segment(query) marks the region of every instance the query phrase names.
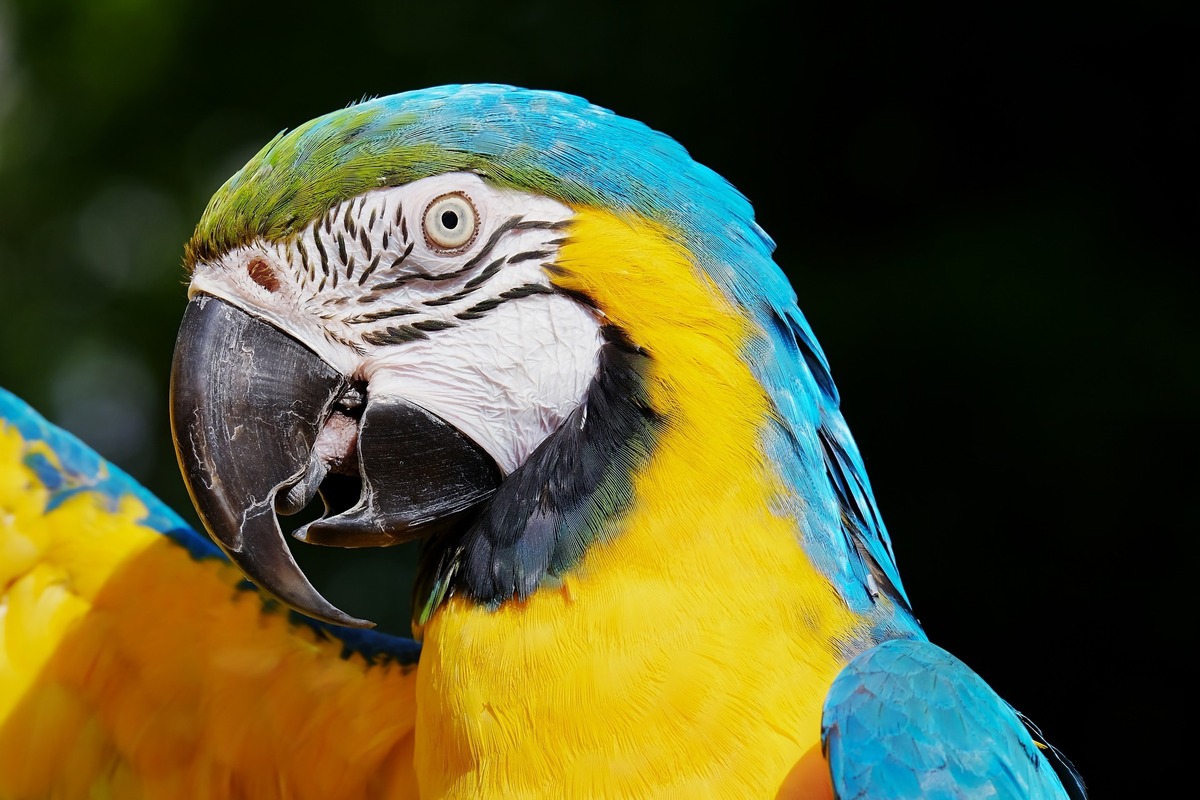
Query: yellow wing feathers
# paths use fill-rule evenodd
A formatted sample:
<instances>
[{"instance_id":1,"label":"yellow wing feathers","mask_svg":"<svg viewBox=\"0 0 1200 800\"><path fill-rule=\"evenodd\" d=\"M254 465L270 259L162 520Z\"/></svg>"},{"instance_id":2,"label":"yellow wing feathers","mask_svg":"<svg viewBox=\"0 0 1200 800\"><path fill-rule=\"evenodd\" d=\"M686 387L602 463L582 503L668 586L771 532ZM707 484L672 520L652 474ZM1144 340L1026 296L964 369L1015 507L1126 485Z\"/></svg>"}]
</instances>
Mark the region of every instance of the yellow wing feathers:
<instances>
[{"instance_id":1,"label":"yellow wing feathers","mask_svg":"<svg viewBox=\"0 0 1200 800\"><path fill-rule=\"evenodd\" d=\"M115 509L110 499L85 489L55 503L26 458L32 452L53 460L55 453L0 421L0 800L63 798L381 798L417 796L412 772L413 672L395 664L370 666L359 656L341 658L341 643L325 640L308 626L291 624L286 614L265 606L259 594L237 587L243 576L218 559L197 560L175 542L140 523L147 511L135 497L125 497Z\"/></svg>"}]
</instances>

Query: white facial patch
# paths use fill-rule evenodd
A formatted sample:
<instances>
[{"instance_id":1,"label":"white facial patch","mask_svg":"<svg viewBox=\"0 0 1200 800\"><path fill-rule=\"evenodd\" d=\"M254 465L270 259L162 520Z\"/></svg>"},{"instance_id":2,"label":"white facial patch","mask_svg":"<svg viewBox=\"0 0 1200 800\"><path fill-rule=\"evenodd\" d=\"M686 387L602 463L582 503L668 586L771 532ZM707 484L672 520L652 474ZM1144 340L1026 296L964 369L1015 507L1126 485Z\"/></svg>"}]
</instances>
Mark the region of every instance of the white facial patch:
<instances>
[{"instance_id":1,"label":"white facial patch","mask_svg":"<svg viewBox=\"0 0 1200 800\"><path fill-rule=\"evenodd\" d=\"M546 295L500 306L485 319L397 349L396 356L379 360L369 378L369 392L405 398L440 416L487 451L507 475L523 463L530 453L578 407L597 367L597 356L602 340L594 317L578 304L562 296Z\"/></svg>"},{"instance_id":2,"label":"white facial patch","mask_svg":"<svg viewBox=\"0 0 1200 800\"><path fill-rule=\"evenodd\" d=\"M402 397L445 419L487 451L506 474L514 470L581 402L595 372L603 340L596 314L553 288L544 267L553 262L572 209L548 198L491 186L473 173L453 173L367 193L337 206L286 243L255 242L195 267L189 294L208 293L265 319L306 345L347 377L367 381L367 397Z\"/></svg>"}]
</instances>

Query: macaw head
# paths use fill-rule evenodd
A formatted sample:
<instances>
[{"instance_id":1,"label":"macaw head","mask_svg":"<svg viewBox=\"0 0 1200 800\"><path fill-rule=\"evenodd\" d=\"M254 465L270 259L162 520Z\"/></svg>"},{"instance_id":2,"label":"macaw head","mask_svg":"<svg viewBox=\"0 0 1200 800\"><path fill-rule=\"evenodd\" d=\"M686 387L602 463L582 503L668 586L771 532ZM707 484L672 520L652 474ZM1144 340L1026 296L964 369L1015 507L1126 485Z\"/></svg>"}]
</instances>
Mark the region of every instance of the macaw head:
<instances>
[{"instance_id":1,"label":"macaw head","mask_svg":"<svg viewBox=\"0 0 1200 800\"><path fill-rule=\"evenodd\" d=\"M211 535L252 580L287 604L314 617L341 624L366 625L324 601L291 557L277 515L298 512L320 495L326 513L292 534L308 543L357 547L431 537L439 543L428 563L433 604L451 590L490 604L528 595L548 576L565 570L629 499L631 473L653 453L660 434L685 412L673 402L667 359L721 374L722 358L737 359L755 384L739 401L772 423L755 445L799 479L819 471L825 491L796 501L796 514L839 516L839 490L827 488L828 448L816 433L837 401L824 361L745 198L671 139L642 125L564 94L487 85L441 87L362 102L277 136L215 193L186 250L190 299L179 334L172 372L172 426L181 467L197 510ZM683 345L684 330L702 345Z\"/></svg>"}]
</instances>

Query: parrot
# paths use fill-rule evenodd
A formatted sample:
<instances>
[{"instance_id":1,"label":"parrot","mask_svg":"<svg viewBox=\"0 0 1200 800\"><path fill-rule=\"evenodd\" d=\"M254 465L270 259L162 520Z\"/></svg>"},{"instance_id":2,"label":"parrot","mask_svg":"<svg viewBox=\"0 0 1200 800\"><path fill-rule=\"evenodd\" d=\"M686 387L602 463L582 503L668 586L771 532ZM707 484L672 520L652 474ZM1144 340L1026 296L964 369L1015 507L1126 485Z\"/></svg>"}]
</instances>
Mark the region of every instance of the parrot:
<instances>
[{"instance_id":1,"label":"parrot","mask_svg":"<svg viewBox=\"0 0 1200 800\"><path fill-rule=\"evenodd\" d=\"M1085 783L1068 759L974 670L929 639L911 603L859 449L843 416L829 364L748 198L668 135L567 92L486 83L446 85L363 99L275 136L213 194L183 252L187 291L169 376L170 433L201 533L137 482L12 394L0 390L0 800L52 797L181 798L1086 798ZM291 547L376 548L417 541L420 548L413 597L412 637L392 635L328 601L301 570Z\"/></svg>"}]
</instances>

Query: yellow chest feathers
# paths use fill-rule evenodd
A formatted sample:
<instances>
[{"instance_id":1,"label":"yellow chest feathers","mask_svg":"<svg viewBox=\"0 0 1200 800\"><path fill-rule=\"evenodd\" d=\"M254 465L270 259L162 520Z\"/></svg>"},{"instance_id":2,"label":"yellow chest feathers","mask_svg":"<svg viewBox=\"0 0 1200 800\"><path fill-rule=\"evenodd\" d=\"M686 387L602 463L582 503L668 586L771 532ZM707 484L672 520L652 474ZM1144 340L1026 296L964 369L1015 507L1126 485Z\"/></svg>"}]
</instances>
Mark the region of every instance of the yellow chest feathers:
<instances>
[{"instance_id":1,"label":"yellow chest feathers","mask_svg":"<svg viewBox=\"0 0 1200 800\"><path fill-rule=\"evenodd\" d=\"M785 487L755 445L770 413L767 400L740 354L748 327L660 230L588 211L580 215L559 261L558 284L591 297L607 317L652 356L647 388L652 404L667 420L651 457L633 478L633 501L604 539L593 544L559 587L541 589L524 602L509 602L493 612L456 597L447 602L427 624L418 681L417 770L426 796L741 797L772 796L794 764L818 745L821 700L841 662L834 644L847 638L856 621L798 547L795 522L771 511Z\"/></svg>"}]
</instances>

